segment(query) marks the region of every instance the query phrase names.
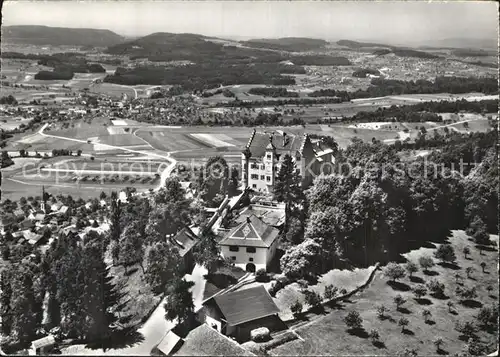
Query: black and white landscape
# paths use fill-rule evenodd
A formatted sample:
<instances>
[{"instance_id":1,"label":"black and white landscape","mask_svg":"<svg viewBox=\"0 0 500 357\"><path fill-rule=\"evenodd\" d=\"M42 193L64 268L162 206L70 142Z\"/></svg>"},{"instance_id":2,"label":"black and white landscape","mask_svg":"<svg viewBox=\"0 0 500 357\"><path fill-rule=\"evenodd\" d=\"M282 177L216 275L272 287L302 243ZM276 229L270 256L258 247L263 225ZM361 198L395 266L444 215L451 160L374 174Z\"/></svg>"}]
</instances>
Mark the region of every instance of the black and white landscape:
<instances>
[{"instance_id":1,"label":"black and white landscape","mask_svg":"<svg viewBox=\"0 0 500 357\"><path fill-rule=\"evenodd\" d=\"M498 5L493 2L397 2L121 1L77 2L70 1L4 2L2 10L0 121L0 355L151 355L204 356L298 355L497 356L498 318Z\"/></svg>"}]
</instances>

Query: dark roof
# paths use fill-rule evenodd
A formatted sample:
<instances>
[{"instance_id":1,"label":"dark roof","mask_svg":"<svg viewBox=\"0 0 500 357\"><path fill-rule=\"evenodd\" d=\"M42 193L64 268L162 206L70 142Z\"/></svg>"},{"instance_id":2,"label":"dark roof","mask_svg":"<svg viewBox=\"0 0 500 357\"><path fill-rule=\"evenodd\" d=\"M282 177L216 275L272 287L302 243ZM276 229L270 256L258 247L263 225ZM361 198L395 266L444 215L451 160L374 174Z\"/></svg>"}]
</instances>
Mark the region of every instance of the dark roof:
<instances>
[{"instance_id":1,"label":"dark roof","mask_svg":"<svg viewBox=\"0 0 500 357\"><path fill-rule=\"evenodd\" d=\"M267 133L255 132L248 145L252 157L264 157L267 147L271 148L274 147L277 154L286 154L295 155L295 153L300 151L305 139L304 135L288 134L284 133L284 135L279 132Z\"/></svg>"},{"instance_id":2,"label":"dark roof","mask_svg":"<svg viewBox=\"0 0 500 357\"><path fill-rule=\"evenodd\" d=\"M247 217L245 221L230 232L227 237L221 240L219 244L224 245L232 245L269 248L278 236L279 230L265 223L252 213L251 215Z\"/></svg>"},{"instance_id":3,"label":"dark roof","mask_svg":"<svg viewBox=\"0 0 500 357\"><path fill-rule=\"evenodd\" d=\"M25 229L30 228L35 226L35 225L33 221L29 219L26 219L19 224L19 225L21 229Z\"/></svg>"},{"instance_id":4,"label":"dark roof","mask_svg":"<svg viewBox=\"0 0 500 357\"><path fill-rule=\"evenodd\" d=\"M174 355L183 356L253 356L253 354L242 347L234 341L223 335L213 328L208 326L207 324L203 324L189 332L182 346L178 349Z\"/></svg>"},{"instance_id":5,"label":"dark roof","mask_svg":"<svg viewBox=\"0 0 500 357\"><path fill-rule=\"evenodd\" d=\"M260 219L266 224L276 227L280 226L284 223L285 215L284 209L280 209L272 207L266 208L268 207L262 207L251 204L248 209L240 213L240 215L236 218L236 222L240 223L245 222L247 217L253 214L257 216Z\"/></svg>"},{"instance_id":6,"label":"dark roof","mask_svg":"<svg viewBox=\"0 0 500 357\"><path fill-rule=\"evenodd\" d=\"M181 257L182 257L190 251L199 241L198 237L192 232L192 230L187 227L184 227L173 239L175 243L176 243L179 248L179 253Z\"/></svg>"},{"instance_id":7,"label":"dark roof","mask_svg":"<svg viewBox=\"0 0 500 357\"><path fill-rule=\"evenodd\" d=\"M237 291L215 296L214 300L224 316L226 321L231 325L237 325L279 313L280 311L263 285L261 285L256 287Z\"/></svg>"},{"instance_id":8,"label":"dark roof","mask_svg":"<svg viewBox=\"0 0 500 357\"><path fill-rule=\"evenodd\" d=\"M157 347L157 349L166 355L169 355L175 348L179 343L182 343L181 338L172 331L169 331L160 342Z\"/></svg>"}]
</instances>

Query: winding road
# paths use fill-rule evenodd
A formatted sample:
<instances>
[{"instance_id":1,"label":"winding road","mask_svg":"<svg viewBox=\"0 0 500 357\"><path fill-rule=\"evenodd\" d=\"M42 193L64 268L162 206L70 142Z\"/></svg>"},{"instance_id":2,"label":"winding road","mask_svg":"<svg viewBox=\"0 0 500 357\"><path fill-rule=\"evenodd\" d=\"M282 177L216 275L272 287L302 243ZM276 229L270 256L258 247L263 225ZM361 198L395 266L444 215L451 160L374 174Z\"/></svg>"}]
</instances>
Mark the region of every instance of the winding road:
<instances>
[{"instance_id":1,"label":"winding road","mask_svg":"<svg viewBox=\"0 0 500 357\"><path fill-rule=\"evenodd\" d=\"M107 144L99 143L100 146L107 148L115 149L137 154L145 155L146 159L153 158L158 158L170 162L170 165L165 168L162 172L160 177L161 177L159 184L155 189L156 192L164 185L165 181L170 175L174 168L175 168L176 160L171 157L169 152L165 154L167 155L158 154L154 152L141 151L120 146L111 145ZM42 126L38 132L41 136L59 139L82 143L90 143L86 140L71 138L49 134L44 133L44 130L48 127L47 123Z\"/></svg>"}]
</instances>

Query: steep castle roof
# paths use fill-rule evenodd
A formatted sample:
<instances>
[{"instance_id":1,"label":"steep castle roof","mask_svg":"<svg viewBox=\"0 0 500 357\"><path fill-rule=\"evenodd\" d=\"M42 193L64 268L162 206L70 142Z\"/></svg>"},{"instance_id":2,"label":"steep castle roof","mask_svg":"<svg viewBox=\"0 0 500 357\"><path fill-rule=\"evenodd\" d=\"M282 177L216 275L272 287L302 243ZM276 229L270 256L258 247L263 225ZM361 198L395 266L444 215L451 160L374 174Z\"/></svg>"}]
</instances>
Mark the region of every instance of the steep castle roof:
<instances>
[{"instance_id":1,"label":"steep castle roof","mask_svg":"<svg viewBox=\"0 0 500 357\"><path fill-rule=\"evenodd\" d=\"M263 221L253 214L247 217L246 221L233 229L226 238L222 239L219 244L224 245L249 246L252 247L262 247L267 248L271 246L273 242L277 239L279 232L276 228L263 222Z\"/></svg>"},{"instance_id":2,"label":"steep castle roof","mask_svg":"<svg viewBox=\"0 0 500 357\"><path fill-rule=\"evenodd\" d=\"M295 155L298 151L301 155L307 138L306 134L302 135L290 134L280 131L269 133L258 132L254 131L252 134L246 147L250 150L251 156L256 158L265 156L266 151L273 150L278 154L286 154Z\"/></svg>"}]
</instances>

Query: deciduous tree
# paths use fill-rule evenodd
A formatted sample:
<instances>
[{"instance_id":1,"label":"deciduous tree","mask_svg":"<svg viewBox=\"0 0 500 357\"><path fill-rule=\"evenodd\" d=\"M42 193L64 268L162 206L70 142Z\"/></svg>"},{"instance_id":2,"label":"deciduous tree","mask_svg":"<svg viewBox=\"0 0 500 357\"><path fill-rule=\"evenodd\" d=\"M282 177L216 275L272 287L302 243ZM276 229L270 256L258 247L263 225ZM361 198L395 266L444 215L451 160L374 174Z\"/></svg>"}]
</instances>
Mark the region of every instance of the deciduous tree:
<instances>
[{"instance_id":1,"label":"deciduous tree","mask_svg":"<svg viewBox=\"0 0 500 357\"><path fill-rule=\"evenodd\" d=\"M169 320L177 319L179 323L187 322L194 318L194 307L192 294L190 290L194 283L190 281L186 281L182 279L178 278L167 289L167 297L165 305L164 305L166 313L165 318Z\"/></svg>"},{"instance_id":2,"label":"deciduous tree","mask_svg":"<svg viewBox=\"0 0 500 357\"><path fill-rule=\"evenodd\" d=\"M294 279L299 279L317 275L319 272L320 262L318 262L318 258L322 253L320 245L311 239L306 239L304 242L287 250L280 260L281 271L288 277Z\"/></svg>"},{"instance_id":3,"label":"deciduous tree","mask_svg":"<svg viewBox=\"0 0 500 357\"><path fill-rule=\"evenodd\" d=\"M422 268L423 268L424 272L428 272L428 270L434 266L434 262L431 256L421 256L419 259L419 263Z\"/></svg>"},{"instance_id":4,"label":"deciduous tree","mask_svg":"<svg viewBox=\"0 0 500 357\"><path fill-rule=\"evenodd\" d=\"M412 274L418 272L418 265L411 261L408 261L405 266L406 271L409 273L410 279L412 276Z\"/></svg>"},{"instance_id":5,"label":"deciduous tree","mask_svg":"<svg viewBox=\"0 0 500 357\"><path fill-rule=\"evenodd\" d=\"M168 283L173 279L179 275L180 257L176 248L174 248L169 244L165 242L159 242L152 246L149 252L146 273L146 280L156 293L164 291Z\"/></svg>"},{"instance_id":6,"label":"deciduous tree","mask_svg":"<svg viewBox=\"0 0 500 357\"><path fill-rule=\"evenodd\" d=\"M351 329L358 329L362 327L363 320L358 311L353 310L355 311L350 311L343 319L346 325Z\"/></svg>"},{"instance_id":7,"label":"deciduous tree","mask_svg":"<svg viewBox=\"0 0 500 357\"><path fill-rule=\"evenodd\" d=\"M456 260L456 256L453 247L449 244L441 244L437 250L434 254L435 258L440 260L444 262L453 262Z\"/></svg>"},{"instance_id":8,"label":"deciduous tree","mask_svg":"<svg viewBox=\"0 0 500 357\"><path fill-rule=\"evenodd\" d=\"M393 282L399 279L400 279L404 278L406 274L404 269L399 264L395 263L390 263L385 267L384 271L384 275L388 277Z\"/></svg>"}]
</instances>

